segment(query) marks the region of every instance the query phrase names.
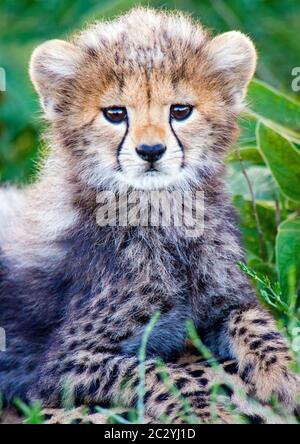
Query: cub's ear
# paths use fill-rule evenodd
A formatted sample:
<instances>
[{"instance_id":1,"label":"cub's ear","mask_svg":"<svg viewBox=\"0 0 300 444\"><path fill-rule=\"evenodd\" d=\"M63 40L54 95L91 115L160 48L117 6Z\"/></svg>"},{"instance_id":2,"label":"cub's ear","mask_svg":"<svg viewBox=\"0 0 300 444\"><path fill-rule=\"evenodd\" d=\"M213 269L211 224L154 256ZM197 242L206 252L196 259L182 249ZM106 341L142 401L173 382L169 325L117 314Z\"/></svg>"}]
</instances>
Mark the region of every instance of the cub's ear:
<instances>
[{"instance_id":1,"label":"cub's ear","mask_svg":"<svg viewBox=\"0 0 300 444\"><path fill-rule=\"evenodd\" d=\"M31 79L40 97L42 106L45 112L46 118L51 120L56 114L55 110L59 102L60 90L67 80L72 81L81 58L80 49L72 44L61 40L51 40L36 48L33 53L31 58L29 70Z\"/></svg>"},{"instance_id":2,"label":"cub's ear","mask_svg":"<svg viewBox=\"0 0 300 444\"><path fill-rule=\"evenodd\" d=\"M247 36L237 31L227 32L216 37L210 42L208 50L208 55L210 67L210 71L214 74L219 75L224 79L224 88L227 89L233 104L235 111L239 112L243 106L243 100L246 94L247 87L255 72L257 59L256 51L253 43Z\"/></svg>"}]
</instances>

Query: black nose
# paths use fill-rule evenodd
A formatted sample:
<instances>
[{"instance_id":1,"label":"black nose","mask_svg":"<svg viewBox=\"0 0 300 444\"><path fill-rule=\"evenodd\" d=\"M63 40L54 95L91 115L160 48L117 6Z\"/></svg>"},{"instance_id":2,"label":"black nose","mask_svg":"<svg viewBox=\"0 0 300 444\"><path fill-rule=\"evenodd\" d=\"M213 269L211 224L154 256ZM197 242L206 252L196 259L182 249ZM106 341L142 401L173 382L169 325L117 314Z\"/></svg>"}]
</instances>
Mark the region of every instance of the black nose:
<instances>
[{"instance_id":1,"label":"black nose","mask_svg":"<svg viewBox=\"0 0 300 444\"><path fill-rule=\"evenodd\" d=\"M161 144L151 145L142 144L137 147L136 150L139 156L144 160L152 163L160 159L166 150L165 146Z\"/></svg>"}]
</instances>

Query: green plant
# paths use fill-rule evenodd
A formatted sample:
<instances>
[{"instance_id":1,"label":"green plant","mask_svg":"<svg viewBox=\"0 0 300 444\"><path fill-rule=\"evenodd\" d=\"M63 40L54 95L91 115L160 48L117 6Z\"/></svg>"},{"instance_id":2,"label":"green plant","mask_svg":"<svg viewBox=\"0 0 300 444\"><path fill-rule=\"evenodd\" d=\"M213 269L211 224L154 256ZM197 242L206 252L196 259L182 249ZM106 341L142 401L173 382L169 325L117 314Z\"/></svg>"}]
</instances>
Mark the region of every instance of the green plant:
<instances>
[{"instance_id":1,"label":"green plant","mask_svg":"<svg viewBox=\"0 0 300 444\"><path fill-rule=\"evenodd\" d=\"M233 195L233 201L240 215L242 232L246 249L248 264L260 277L267 276L271 282L279 281L282 302L288 305L292 303L290 295L297 295L299 291L300 269L300 112L300 104L284 95L258 80L254 80L250 85L248 97L249 107L241 122L242 133L239 142L233 149L228 158L228 179L229 187ZM297 305L297 301L293 299L293 304ZM256 278L255 283L259 282Z\"/></svg>"},{"instance_id":2,"label":"green plant","mask_svg":"<svg viewBox=\"0 0 300 444\"><path fill-rule=\"evenodd\" d=\"M29 405L28 405L19 399L15 399L15 405L22 414L24 418L23 423L28 424L42 424L44 419L43 417L41 405L40 404L36 402Z\"/></svg>"}]
</instances>

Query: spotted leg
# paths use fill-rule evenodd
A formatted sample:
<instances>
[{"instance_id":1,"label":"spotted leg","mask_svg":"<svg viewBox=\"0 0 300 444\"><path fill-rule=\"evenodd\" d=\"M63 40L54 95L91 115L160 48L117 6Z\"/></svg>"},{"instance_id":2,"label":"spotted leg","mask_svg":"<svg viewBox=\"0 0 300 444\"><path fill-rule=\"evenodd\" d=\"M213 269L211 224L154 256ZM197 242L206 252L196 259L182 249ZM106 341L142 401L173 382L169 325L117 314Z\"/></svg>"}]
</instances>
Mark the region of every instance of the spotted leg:
<instances>
[{"instance_id":1,"label":"spotted leg","mask_svg":"<svg viewBox=\"0 0 300 444\"><path fill-rule=\"evenodd\" d=\"M238 372L246 387L247 392L264 403L269 402L274 395L287 408L293 408L296 404L300 391L300 384L297 376L293 374L289 368L291 360L286 342L278 331L271 315L264 309L257 305L248 305L232 311L222 324L207 335L207 343L219 356L236 358L238 365Z\"/></svg>"},{"instance_id":2,"label":"spotted leg","mask_svg":"<svg viewBox=\"0 0 300 444\"><path fill-rule=\"evenodd\" d=\"M136 407L138 402L139 366L137 359L105 353L94 353L89 356L87 352L82 351L72 356L71 366L69 361L61 361L58 366L56 358L48 367L41 372L38 384L29 394L29 398L42 400L44 407L59 407L63 387L71 387L77 405L88 405ZM201 362L192 362L185 368L181 363L165 364L163 372L157 368L155 360L146 360L145 365L145 390L144 399L146 416L173 423L186 422L188 418L195 422L210 422L211 418L210 405L210 384L209 377L206 373L207 369ZM226 422L230 416L220 408L219 415L219 422Z\"/></svg>"}]
</instances>

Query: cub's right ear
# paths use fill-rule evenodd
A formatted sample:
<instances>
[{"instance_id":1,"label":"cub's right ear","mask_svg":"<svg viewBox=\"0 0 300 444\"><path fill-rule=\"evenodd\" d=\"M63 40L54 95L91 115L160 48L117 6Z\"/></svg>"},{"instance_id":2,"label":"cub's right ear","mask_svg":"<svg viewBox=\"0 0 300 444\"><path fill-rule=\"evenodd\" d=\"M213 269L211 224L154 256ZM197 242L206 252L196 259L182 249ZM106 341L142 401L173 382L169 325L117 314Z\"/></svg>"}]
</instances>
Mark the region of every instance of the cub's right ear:
<instances>
[{"instance_id":1,"label":"cub's right ear","mask_svg":"<svg viewBox=\"0 0 300 444\"><path fill-rule=\"evenodd\" d=\"M80 49L68 42L60 40L51 40L36 48L33 53L31 58L29 71L31 79L40 97L42 106L44 110L46 117L50 120L55 117L55 110L56 106L59 102L61 86L67 81L71 81L75 74L81 58Z\"/></svg>"}]
</instances>

